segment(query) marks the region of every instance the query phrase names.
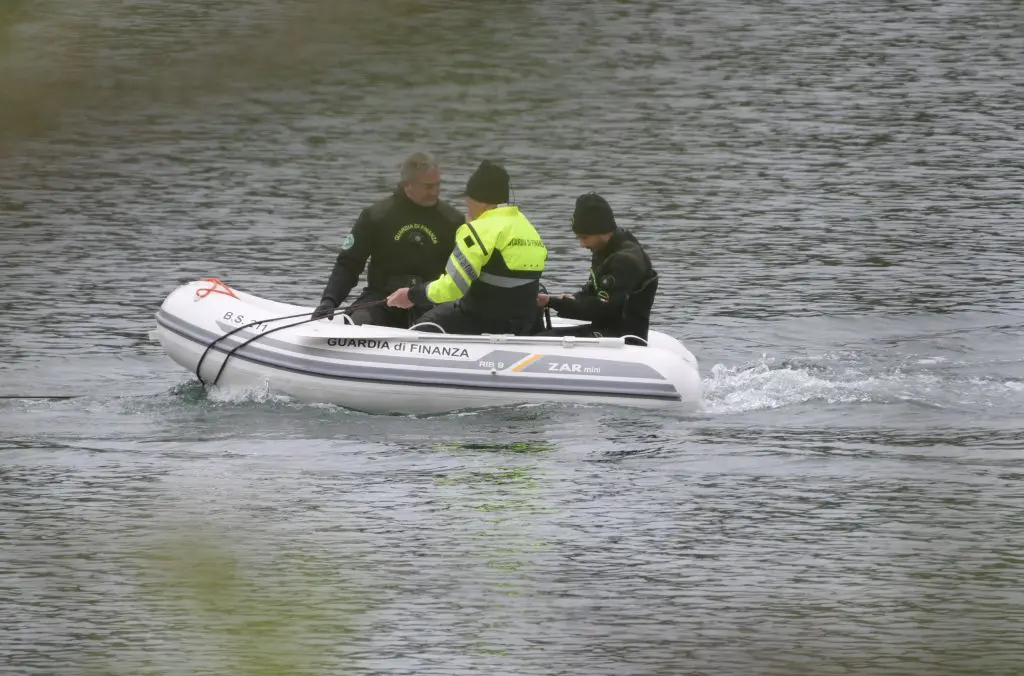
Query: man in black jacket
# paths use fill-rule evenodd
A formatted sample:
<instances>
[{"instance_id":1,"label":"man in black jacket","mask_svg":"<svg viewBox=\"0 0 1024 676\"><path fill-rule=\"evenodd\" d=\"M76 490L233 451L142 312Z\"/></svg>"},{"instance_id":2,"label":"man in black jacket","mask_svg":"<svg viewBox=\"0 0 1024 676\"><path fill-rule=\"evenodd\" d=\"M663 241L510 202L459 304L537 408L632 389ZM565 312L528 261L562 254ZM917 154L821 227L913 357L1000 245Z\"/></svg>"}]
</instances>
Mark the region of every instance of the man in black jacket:
<instances>
[{"instance_id":1,"label":"man in black jacket","mask_svg":"<svg viewBox=\"0 0 1024 676\"><path fill-rule=\"evenodd\" d=\"M463 214L446 202L439 200L440 167L432 155L416 152L403 163L400 182L392 195L363 210L350 233L345 239L322 295L321 303L312 314L313 319L325 317L333 319L335 311L356 285L369 259L366 287L349 307L347 312L355 323L393 326L403 328L410 326L417 308L405 309L390 307L385 302L389 294L397 289L432 280L444 273L447 260L453 249L456 230L465 222Z\"/></svg>"},{"instance_id":2,"label":"man in black jacket","mask_svg":"<svg viewBox=\"0 0 1024 676\"><path fill-rule=\"evenodd\" d=\"M596 193L586 193L577 199L572 220L572 227L582 246L592 252L591 270L588 280L580 292L560 296L538 295L538 306L556 310L561 317L583 320L591 323L565 329L551 329L543 334L551 335L604 336L615 337L633 335L647 340L651 310L658 285L658 276L642 246L629 231L618 228L611 207L605 199Z\"/></svg>"}]
</instances>

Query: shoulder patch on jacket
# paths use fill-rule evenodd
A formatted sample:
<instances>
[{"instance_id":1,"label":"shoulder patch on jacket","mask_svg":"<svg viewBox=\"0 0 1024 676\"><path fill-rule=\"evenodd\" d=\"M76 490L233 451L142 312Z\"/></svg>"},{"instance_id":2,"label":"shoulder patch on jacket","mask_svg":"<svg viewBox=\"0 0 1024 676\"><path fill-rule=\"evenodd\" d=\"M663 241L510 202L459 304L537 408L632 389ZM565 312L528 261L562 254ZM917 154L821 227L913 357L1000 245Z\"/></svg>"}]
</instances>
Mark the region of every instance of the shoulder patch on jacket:
<instances>
[{"instance_id":1,"label":"shoulder patch on jacket","mask_svg":"<svg viewBox=\"0 0 1024 676\"><path fill-rule=\"evenodd\" d=\"M469 235L467 235L464 239L464 244L465 244L467 248L475 246L475 241L473 237Z\"/></svg>"},{"instance_id":2,"label":"shoulder patch on jacket","mask_svg":"<svg viewBox=\"0 0 1024 676\"><path fill-rule=\"evenodd\" d=\"M614 288L616 281L614 275L610 274L606 274L600 278L598 286L604 289L610 289Z\"/></svg>"},{"instance_id":3,"label":"shoulder patch on jacket","mask_svg":"<svg viewBox=\"0 0 1024 676\"><path fill-rule=\"evenodd\" d=\"M355 239L353 234L349 233L342 242L341 247L342 250L347 250L351 249L354 245Z\"/></svg>"}]
</instances>

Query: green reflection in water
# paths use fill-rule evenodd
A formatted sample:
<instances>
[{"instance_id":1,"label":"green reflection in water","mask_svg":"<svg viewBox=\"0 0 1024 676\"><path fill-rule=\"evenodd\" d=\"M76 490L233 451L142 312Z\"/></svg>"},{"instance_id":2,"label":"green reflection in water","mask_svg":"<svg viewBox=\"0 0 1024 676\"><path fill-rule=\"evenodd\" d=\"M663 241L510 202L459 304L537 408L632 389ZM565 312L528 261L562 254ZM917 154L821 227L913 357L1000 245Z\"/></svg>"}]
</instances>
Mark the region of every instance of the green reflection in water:
<instances>
[{"instance_id":1,"label":"green reflection in water","mask_svg":"<svg viewBox=\"0 0 1024 676\"><path fill-rule=\"evenodd\" d=\"M143 605L166 620L169 630L195 637L195 645L182 645L177 660L196 661L196 669L208 669L213 661L225 673L255 676L273 676L295 673L331 673L340 668L355 666L342 656L347 646L360 639L356 621L376 604L364 580L354 580L359 561L349 553L339 561L337 555L319 551L312 544L282 543L266 538L233 539L230 534L212 528L167 537L138 556L139 576L138 594ZM104 673L140 673L136 668L124 672L109 668Z\"/></svg>"},{"instance_id":2,"label":"green reflection in water","mask_svg":"<svg viewBox=\"0 0 1024 676\"><path fill-rule=\"evenodd\" d=\"M470 442L449 441L433 445L434 450L470 450L509 453L534 454L548 453L556 450L556 445L544 442Z\"/></svg>"},{"instance_id":3,"label":"green reflection in water","mask_svg":"<svg viewBox=\"0 0 1024 676\"><path fill-rule=\"evenodd\" d=\"M521 617L524 611L522 599L533 594L533 584L528 577L539 558L547 555L551 548L550 542L537 535L539 518L556 511L544 503L544 492L549 484L539 463L515 464L504 462L494 467L467 469L435 479L436 486L444 488L445 510L467 513L464 527L470 532L465 541L478 545L466 554L466 566L483 568L473 576L485 582L492 592L487 594L488 604L473 643L473 651L479 655L506 656L513 653L506 645L500 629L504 617ZM497 441L493 442L450 442L434 445L435 450L484 452L506 455L518 463L529 462L524 456L540 457L557 449L554 444L534 441Z\"/></svg>"}]
</instances>

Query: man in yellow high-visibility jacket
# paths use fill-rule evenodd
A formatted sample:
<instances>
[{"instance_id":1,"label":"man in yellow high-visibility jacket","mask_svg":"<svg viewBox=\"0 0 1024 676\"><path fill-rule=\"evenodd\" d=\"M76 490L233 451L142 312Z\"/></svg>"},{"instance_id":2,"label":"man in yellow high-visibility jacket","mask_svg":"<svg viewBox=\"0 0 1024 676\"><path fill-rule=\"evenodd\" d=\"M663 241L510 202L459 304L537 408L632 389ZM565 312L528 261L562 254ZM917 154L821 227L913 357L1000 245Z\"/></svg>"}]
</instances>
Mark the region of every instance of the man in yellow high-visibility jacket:
<instances>
[{"instance_id":1,"label":"man in yellow high-visibility jacket","mask_svg":"<svg viewBox=\"0 0 1024 676\"><path fill-rule=\"evenodd\" d=\"M510 187L509 176L503 167L485 159L468 180L465 193L468 221L456 232L455 245L447 264L445 273L430 283L398 289L388 297L388 305L404 308L434 304L418 321L436 323L449 333L466 334L498 333L527 334L533 331L538 321L537 296L547 254L546 246L534 227L516 206L509 204Z\"/></svg>"}]
</instances>

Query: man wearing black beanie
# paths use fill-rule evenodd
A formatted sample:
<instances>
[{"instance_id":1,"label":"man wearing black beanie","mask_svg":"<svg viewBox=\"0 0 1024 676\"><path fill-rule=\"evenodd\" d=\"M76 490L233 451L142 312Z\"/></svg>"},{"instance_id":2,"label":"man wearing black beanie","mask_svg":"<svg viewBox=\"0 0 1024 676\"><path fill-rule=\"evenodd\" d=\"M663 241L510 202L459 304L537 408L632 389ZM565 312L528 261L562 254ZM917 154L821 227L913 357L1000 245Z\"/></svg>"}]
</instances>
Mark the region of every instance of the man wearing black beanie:
<instances>
[{"instance_id":1,"label":"man wearing black beanie","mask_svg":"<svg viewBox=\"0 0 1024 676\"><path fill-rule=\"evenodd\" d=\"M553 329L548 333L560 335L607 336L612 337L634 335L647 341L651 311L658 284L658 276L641 244L629 231L618 227L611 207L602 196L592 192L580 196L576 201L571 226L582 247L593 252L589 280L578 293L559 296L538 294L538 306L556 310L561 317L587 321L591 324L569 329Z\"/></svg>"}]
</instances>

